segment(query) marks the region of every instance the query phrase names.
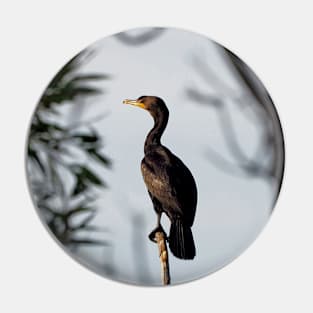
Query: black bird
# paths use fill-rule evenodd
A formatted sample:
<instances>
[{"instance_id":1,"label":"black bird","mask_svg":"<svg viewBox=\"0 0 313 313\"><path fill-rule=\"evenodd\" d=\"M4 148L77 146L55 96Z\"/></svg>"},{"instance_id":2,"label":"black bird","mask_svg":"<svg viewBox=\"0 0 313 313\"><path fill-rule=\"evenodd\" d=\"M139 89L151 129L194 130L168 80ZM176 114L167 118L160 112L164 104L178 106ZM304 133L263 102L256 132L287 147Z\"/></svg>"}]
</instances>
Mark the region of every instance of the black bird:
<instances>
[{"instance_id":1,"label":"black bird","mask_svg":"<svg viewBox=\"0 0 313 313\"><path fill-rule=\"evenodd\" d=\"M162 213L164 212L169 218L171 222L170 232L168 240L171 252L177 257L181 259L193 259L195 256L195 247L191 227L193 225L197 202L197 188L193 177L190 171L178 157L173 154L170 150L161 144L161 137L168 123L169 112L164 101L160 98L152 96L142 96L135 100L124 100L123 102L127 104L131 104L147 110L152 116L154 120L154 126L149 133L146 138L144 146L144 157L141 163L141 171L155 210L157 214L157 226L148 237L155 242L155 233L158 231L165 233L160 223Z\"/></svg>"}]
</instances>

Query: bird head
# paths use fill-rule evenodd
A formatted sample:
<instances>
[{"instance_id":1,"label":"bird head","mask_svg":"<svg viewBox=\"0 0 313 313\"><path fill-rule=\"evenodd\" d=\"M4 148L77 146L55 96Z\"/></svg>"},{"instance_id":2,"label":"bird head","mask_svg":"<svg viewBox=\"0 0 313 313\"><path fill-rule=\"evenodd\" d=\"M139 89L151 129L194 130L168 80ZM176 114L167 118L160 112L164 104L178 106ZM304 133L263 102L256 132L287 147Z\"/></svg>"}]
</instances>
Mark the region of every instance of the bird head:
<instances>
[{"instance_id":1,"label":"bird head","mask_svg":"<svg viewBox=\"0 0 313 313\"><path fill-rule=\"evenodd\" d=\"M146 110L154 117L158 116L161 113L167 113L168 115L168 110L166 106L164 101L161 98L153 96L142 96L135 100L131 100L127 99L122 102L125 104L130 104L141 108Z\"/></svg>"}]
</instances>

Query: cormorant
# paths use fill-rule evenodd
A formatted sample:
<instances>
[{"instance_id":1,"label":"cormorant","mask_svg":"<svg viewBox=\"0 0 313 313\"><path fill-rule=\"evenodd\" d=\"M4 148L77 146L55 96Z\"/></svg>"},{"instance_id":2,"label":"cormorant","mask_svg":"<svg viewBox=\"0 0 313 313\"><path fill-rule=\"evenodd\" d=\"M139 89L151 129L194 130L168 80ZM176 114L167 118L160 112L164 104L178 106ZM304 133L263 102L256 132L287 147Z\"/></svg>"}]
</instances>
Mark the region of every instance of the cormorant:
<instances>
[{"instance_id":1,"label":"cormorant","mask_svg":"<svg viewBox=\"0 0 313 313\"><path fill-rule=\"evenodd\" d=\"M155 233L158 231L165 233L160 223L161 216L163 212L168 216L171 222L169 237L168 239L171 252L177 257L181 259L193 259L195 256L195 247L191 228L194 220L197 202L197 188L193 177L190 171L179 158L172 153L169 149L162 145L160 140L168 122L169 112L164 101L161 98L152 96L142 96L135 100L124 100L123 103L134 105L147 110L152 116L154 120L154 126L148 134L145 141L144 148L144 157L141 163L141 169L144 181L146 185L155 210L157 215L157 226L148 237L155 242Z\"/></svg>"}]
</instances>

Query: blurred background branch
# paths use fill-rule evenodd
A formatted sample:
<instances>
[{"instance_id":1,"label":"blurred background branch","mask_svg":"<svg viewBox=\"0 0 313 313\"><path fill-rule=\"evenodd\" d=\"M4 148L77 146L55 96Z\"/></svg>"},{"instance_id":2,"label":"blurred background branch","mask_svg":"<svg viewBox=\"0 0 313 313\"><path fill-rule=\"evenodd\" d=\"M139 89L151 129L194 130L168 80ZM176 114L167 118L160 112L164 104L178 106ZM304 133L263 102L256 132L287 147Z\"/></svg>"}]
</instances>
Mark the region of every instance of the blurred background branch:
<instances>
[{"instance_id":1,"label":"blurred background branch","mask_svg":"<svg viewBox=\"0 0 313 313\"><path fill-rule=\"evenodd\" d=\"M231 155L231 159L227 158L223 154L211 147L207 148L206 155L211 162L220 169L230 174L247 176L252 178L257 177L277 186L277 194L278 194L282 178L281 174L284 166L284 145L281 133L280 123L272 101L264 87L250 69L237 57L227 49L220 47L218 49L220 54L236 81L240 86L239 90L230 86L215 73L205 60L195 57L192 60L192 65L200 77L208 87L206 91L198 87L190 87L186 88L186 93L189 98L199 104L208 106L212 108L216 111L222 136L227 148ZM237 111L244 116L247 121L253 125L260 125L259 129L261 133L256 149L252 155L247 155L245 144L240 139L236 132L236 126L232 117L230 103L235 104Z\"/></svg>"},{"instance_id":2,"label":"blurred background branch","mask_svg":"<svg viewBox=\"0 0 313 313\"><path fill-rule=\"evenodd\" d=\"M155 28L151 28L145 29L145 28L133 30L132 31L122 32L115 35L115 39L116 38L123 43L127 45L136 46L145 44L156 39L163 34L166 30L165 28L157 27L153 27Z\"/></svg>"}]
</instances>

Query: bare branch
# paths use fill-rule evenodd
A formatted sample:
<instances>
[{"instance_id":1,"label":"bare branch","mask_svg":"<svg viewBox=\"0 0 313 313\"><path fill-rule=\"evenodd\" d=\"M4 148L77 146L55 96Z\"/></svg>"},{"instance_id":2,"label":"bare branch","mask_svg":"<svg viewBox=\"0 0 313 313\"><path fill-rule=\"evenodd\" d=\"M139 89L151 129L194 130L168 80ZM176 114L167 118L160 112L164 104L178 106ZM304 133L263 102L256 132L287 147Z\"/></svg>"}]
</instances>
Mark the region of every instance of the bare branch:
<instances>
[{"instance_id":1,"label":"bare branch","mask_svg":"<svg viewBox=\"0 0 313 313\"><path fill-rule=\"evenodd\" d=\"M161 266L161 273L163 284L164 285L169 285L170 283L170 275L168 259L168 253L166 241L166 235L163 231L159 231L155 233L155 239L158 245L159 250L159 254Z\"/></svg>"}]
</instances>

